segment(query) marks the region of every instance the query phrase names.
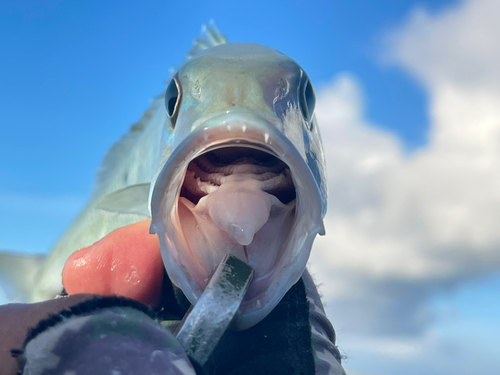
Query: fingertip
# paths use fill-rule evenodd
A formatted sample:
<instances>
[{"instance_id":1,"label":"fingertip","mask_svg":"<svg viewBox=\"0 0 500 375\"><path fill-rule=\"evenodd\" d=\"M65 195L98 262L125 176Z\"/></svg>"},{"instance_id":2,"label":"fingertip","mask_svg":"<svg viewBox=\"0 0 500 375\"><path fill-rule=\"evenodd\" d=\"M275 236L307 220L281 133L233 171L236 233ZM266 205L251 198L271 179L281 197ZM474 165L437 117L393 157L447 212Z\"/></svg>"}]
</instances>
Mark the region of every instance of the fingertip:
<instances>
[{"instance_id":1,"label":"fingertip","mask_svg":"<svg viewBox=\"0 0 500 375\"><path fill-rule=\"evenodd\" d=\"M149 219L116 229L99 241L92 245L78 250L71 254L66 263L62 272L63 284L68 294L89 293L108 295L114 294L135 299L143 303L154 307L159 303L163 281L164 269L157 237L149 234Z\"/></svg>"}]
</instances>

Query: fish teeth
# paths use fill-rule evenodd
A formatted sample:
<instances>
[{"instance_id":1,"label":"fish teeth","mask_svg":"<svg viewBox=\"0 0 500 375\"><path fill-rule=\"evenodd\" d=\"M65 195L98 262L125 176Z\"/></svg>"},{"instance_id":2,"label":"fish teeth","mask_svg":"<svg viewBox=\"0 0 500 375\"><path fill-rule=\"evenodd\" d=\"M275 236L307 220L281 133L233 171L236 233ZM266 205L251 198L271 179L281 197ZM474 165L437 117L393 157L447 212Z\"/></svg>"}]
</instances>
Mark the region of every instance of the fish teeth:
<instances>
[{"instance_id":1,"label":"fish teeth","mask_svg":"<svg viewBox=\"0 0 500 375\"><path fill-rule=\"evenodd\" d=\"M231 153L231 151L221 156L220 149L218 154L215 154L215 152L204 154L195 159L194 162L199 168L208 173L213 173L217 172L230 174L227 169L241 164L254 166L255 170L253 173L258 173L271 172L278 173L287 168L286 164L276 158L269 155L269 159L263 159L257 155L253 155L248 149L243 149L243 151Z\"/></svg>"},{"instance_id":2,"label":"fish teeth","mask_svg":"<svg viewBox=\"0 0 500 375\"><path fill-rule=\"evenodd\" d=\"M230 175L242 175L240 176L251 175L251 179L258 181L262 190L270 193L274 190L287 189L293 188L293 182L287 169L280 173L266 172L260 173L251 173L257 171L263 171L253 169L254 165L236 165L226 171L231 173L207 173L198 167L195 163L191 163L186 174L184 186L187 189L193 194L202 196L210 193L216 190L219 186L223 184Z\"/></svg>"},{"instance_id":3,"label":"fish teeth","mask_svg":"<svg viewBox=\"0 0 500 375\"><path fill-rule=\"evenodd\" d=\"M280 192L293 190L294 187L289 168L282 162L278 159L268 155L269 157L263 156L254 150L248 149L233 150L229 149L220 149L213 153L204 154L195 159L189 164L184 183L184 188L196 197L202 197L212 193L225 183L229 176L235 176L248 177L255 181L259 184L261 190L273 195L278 194Z\"/></svg>"}]
</instances>

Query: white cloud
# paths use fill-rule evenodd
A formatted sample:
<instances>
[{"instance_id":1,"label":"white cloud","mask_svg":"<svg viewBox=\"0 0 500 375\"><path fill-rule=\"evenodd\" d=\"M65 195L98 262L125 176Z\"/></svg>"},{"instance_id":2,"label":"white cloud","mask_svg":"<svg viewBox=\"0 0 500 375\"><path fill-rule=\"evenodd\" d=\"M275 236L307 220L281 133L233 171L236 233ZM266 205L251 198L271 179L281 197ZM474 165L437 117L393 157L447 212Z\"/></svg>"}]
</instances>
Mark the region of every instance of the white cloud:
<instances>
[{"instance_id":1,"label":"white cloud","mask_svg":"<svg viewBox=\"0 0 500 375\"><path fill-rule=\"evenodd\" d=\"M350 348L348 356L352 355L352 359L362 363L367 370L382 372L381 367L384 373L412 375L430 374L435 375L497 373L499 368L497 354L492 351L486 351L479 341L462 333L460 327L456 326L457 335L450 337L443 337L438 331L430 331L417 338L399 338L395 339L387 338L358 337L346 341ZM356 374L356 372L346 371L350 375ZM350 365L348 360L346 368Z\"/></svg>"},{"instance_id":2,"label":"white cloud","mask_svg":"<svg viewBox=\"0 0 500 375\"><path fill-rule=\"evenodd\" d=\"M433 14L420 7L415 8L407 22L398 30L387 35L386 41L385 60L394 63L410 71L422 82L433 88L440 84L458 83L472 87L491 88L496 90L500 89L500 70L498 64L500 60L500 45L497 37L500 30L498 19L500 4L497 0L464 1L438 14Z\"/></svg>"},{"instance_id":3,"label":"white cloud","mask_svg":"<svg viewBox=\"0 0 500 375\"><path fill-rule=\"evenodd\" d=\"M326 218L327 236L317 240L311 259L312 267L329 307L329 312L336 327L351 332L391 336L424 334L432 322L432 312L427 304L431 293L435 288L448 287L477 276L500 270L500 127L500 24L497 20L500 9L500 2L487 0L465 2L434 15L420 8L414 11L406 24L391 33L387 38L385 61L403 68L425 85L430 101L431 129L427 146L408 156L401 151L401 142L393 135L376 129L364 119L362 90L354 78L348 75L341 75L319 93L317 109L318 121L321 126L329 173L329 212Z\"/></svg>"}]
</instances>

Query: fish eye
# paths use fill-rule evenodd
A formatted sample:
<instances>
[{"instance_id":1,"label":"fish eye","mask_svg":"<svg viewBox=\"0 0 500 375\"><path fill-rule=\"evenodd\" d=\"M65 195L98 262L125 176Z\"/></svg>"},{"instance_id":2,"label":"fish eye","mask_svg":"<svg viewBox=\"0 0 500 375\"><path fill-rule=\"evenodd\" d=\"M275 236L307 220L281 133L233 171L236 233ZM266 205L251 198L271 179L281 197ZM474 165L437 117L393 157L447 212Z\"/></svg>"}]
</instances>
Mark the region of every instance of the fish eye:
<instances>
[{"instance_id":1,"label":"fish eye","mask_svg":"<svg viewBox=\"0 0 500 375\"><path fill-rule=\"evenodd\" d=\"M301 88L300 103L300 108L303 116L309 123L314 113L316 99L314 89L309 79L306 78Z\"/></svg>"},{"instance_id":2,"label":"fish eye","mask_svg":"<svg viewBox=\"0 0 500 375\"><path fill-rule=\"evenodd\" d=\"M181 94L177 77L174 77L169 84L166 91L165 96L165 101L166 111L168 116L171 121L172 127L175 127L175 124L177 117L180 105L181 98Z\"/></svg>"}]
</instances>

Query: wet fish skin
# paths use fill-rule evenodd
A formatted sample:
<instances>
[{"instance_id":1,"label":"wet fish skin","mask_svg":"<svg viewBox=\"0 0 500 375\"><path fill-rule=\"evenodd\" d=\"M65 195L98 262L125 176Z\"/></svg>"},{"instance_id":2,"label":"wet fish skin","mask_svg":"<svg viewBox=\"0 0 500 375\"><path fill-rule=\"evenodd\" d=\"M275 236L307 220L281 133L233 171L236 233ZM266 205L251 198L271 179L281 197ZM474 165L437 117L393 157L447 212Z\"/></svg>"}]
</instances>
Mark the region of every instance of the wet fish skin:
<instances>
[{"instance_id":1,"label":"wet fish skin","mask_svg":"<svg viewBox=\"0 0 500 375\"><path fill-rule=\"evenodd\" d=\"M225 44L226 40L213 25L202 31L200 39L191 52L192 58L182 65L171 84L182 91L183 96L175 116L168 116L165 111L163 94L155 99L143 117L108 153L101 166L94 193L86 207L36 271L32 288L27 290L24 301L37 301L51 298L61 290L61 271L68 256L75 250L92 244L116 228L136 222L152 214L152 231L159 235L165 267L172 280L194 304L204 288L203 281L195 280L196 270L192 267L190 259L177 243L179 239L179 224L172 215L172 209L176 207L185 172L190 161L209 150L229 146L247 146L271 153L290 167L297 196L297 217L280 252L287 255L276 260L275 267L268 274L257 277L254 285L262 284L252 292L256 297L243 303L236 320L236 327L242 329L250 327L265 317L303 273L315 235L324 232L322 219L326 211L326 178L321 138L314 114L314 91L308 77L296 62L273 49L253 44L235 43ZM226 253L215 254L202 268L207 279ZM167 112L176 108L169 108L167 88ZM262 288L264 295L257 295Z\"/></svg>"},{"instance_id":2,"label":"wet fish skin","mask_svg":"<svg viewBox=\"0 0 500 375\"><path fill-rule=\"evenodd\" d=\"M307 76L297 63L274 49L258 45L245 43L230 43L209 48L195 56L180 68L167 89L166 102L170 115L164 138L169 141L157 177L152 183L150 204L152 217L152 231L158 234L165 266L173 283L182 289L193 305L202 293L210 276L227 252L246 259L256 271L256 276L235 319L235 328L245 329L259 322L272 310L288 290L301 276L305 268L314 237L324 233L322 218L326 210L326 176L321 139L314 115L314 92ZM190 227L189 236L184 235L182 216L188 214L178 212L179 198L183 179L190 162L202 154L226 147L248 147L268 152L282 161L290 168L297 198L295 219L280 247L265 249L276 254L271 268L248 259L248 250L234 242L221 249L228 240L212 245L206 233L213 235L214 231L196 233L204 220L197 218L197 225ZM189 242L192 236L200 237L199 244Z\"/></svg>"}]
</instances>

